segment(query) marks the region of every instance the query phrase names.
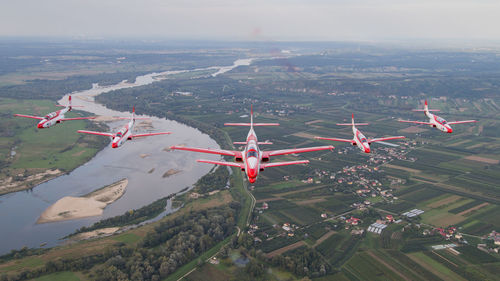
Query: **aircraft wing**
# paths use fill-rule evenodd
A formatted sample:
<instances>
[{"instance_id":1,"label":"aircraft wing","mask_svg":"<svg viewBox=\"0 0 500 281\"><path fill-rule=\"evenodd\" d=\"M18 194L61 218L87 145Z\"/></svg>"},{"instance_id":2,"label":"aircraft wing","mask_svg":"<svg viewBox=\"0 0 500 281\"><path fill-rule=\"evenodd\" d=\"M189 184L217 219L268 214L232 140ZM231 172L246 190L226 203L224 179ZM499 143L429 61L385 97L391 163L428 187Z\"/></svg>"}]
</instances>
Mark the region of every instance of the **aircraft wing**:
<instances>
[{"instance_id":1,"label":"aircraft wing","mask_svg":"<svg viewBox=\"0 0 500 281\"><path fill-rule=\"evenodd\" d=\"M427 125L433 125L433 124L429 122L413 121L402 120L398 120L399 122L408 123L422 124Z\"/></svg>"},{"instance_id":2,"label":"aircraft wing","mask_svg":"<svg viewBox=\"0 0 500 281\"><path fill-rule=\"evenodd\" d=\"M377 138L373 139L368 139L368 143L378 142L382 141L398 139L403 139L406 137L402 136L396 136L394 137Z\"/></svg>"},{"instance_id":3,"label":"aircraft wing","mask_svg":"<svg viewBox=\"0 0 500 281\"><path fill-rule=\"evenodd\" d=\"M114 134L110 133L99 132L83 130L79 130L76 132L81 133L83 133L97 135L112 137L114 137Z\"/></svg>"},{"instance_id":4,"label":"aircraft wing","mask_svg":"<svg viewBox=\"0 0 500 281\"><path fill-rule=\"evenodd\" d=\"M200 159L196 161L202 163L216 164L217 165L229 166L241 168L245 167L244 166L243 164L231 162L220 161L206 160Z\"/></svg>"},{"instance_id":5,"label":"aircraft wing","mask_svg":"<svg viewBox=\"0 0 500 281\"><path fill-rule=\"evenodd\" d=\"M301 160L299 161L278 162L268 163L263 163L260 165L264 168L274 167L281 166L293 165L298 164L305 164L309 163L309 160Z\"/></svg>"},{"instance_id":6,"label":"aircraft wing","mask_svg":"<svg viewBox=\"0 0 500 281\"><path fill-rule=\"evenodd\" d=\"M458 121L446 122L451 125L456 124L470 123L474 123L478 121L475 120L467 120L463 121Z\"/></svg>"},{"instance_id":7,"label":"aircraft wing","mask_svg":"<svg viewBox=\"0 0 500 281\"><path fill-rule=\"evenodd\" d=\"M274 156L291 154L317 151L326 150L332 150L335 148L332 146L321 146L317 147L313 147L301 148L289 149L270 151L264 151L264 154L267 154L267 156Z\"/></svg>"},{"instance_id":8,"label":"aircraft wing","mask_svg":"<svg viewBox=\"0 0 500 281\"><path fill-rule=\"evenodd\" d=\"M94 119L97 117L77 117L75 118L64 118L60 120L62 121L78 120Z\"/></svg>"},{"instance_id":9,"label":"aircraft wing","mask_svg":"<svg viewBox=\"0 0 500 281\"><path fill-rule=\"evenodd\" d=\"M235 157L242 154L240 151L235 151L216 149L211 149L195 148L179 146L171 146L170 149L175 150L181 150L197 152L205 153L222 155Z\"/></svg>"},{"instance_id":10,"label":"aircraft wing","mask_svg":"<svg viewBox=\"0 0 500 281\"><path fill-rule=\"evenodd\" d=\"M336 141L345 142L354 143L354 140L350 139L346 139L334 138L316 137L315 138L315 139L328 140L332 141Z\"/></svg>"},{"instance_id":11,"label":"aircraft wing","mask_svg":"<svg viewBox=\"0 0 500 281\"><path fill-rule=\"evenodd\" d=\"M18 114L14 114L14 116L21 117L36 119L41 120L45 118L37 116L26 115Z\"/></svg>"},{"instance_id":12,"label":"aircraft wing","mask_svg":"<svg viewBox=\"0 0 500 281\"><path fill-rule=\"evenodd\" d=\"M171 132L160 132L158 133L153 133L139 134L135 134L131 135L132 138L143 137L149 136L160 135L171 134Z\"/></svg>"}]
</instances>

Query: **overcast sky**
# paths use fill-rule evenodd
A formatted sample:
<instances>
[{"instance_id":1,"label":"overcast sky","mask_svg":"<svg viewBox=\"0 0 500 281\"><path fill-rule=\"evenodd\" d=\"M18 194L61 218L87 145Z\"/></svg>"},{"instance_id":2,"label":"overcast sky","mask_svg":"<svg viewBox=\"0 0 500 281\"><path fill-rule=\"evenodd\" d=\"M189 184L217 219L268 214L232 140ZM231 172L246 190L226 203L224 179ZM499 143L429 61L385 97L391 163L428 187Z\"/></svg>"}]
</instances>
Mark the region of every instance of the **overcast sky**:
<instances>
[{"instance_id":1,"label":"overcast sky","mask_svg":"<svg viewBox=\"0 0 500 281\"><path fill-rule=\"evenodd\" d=\"M496 0L357 0L311 0L307 1L291 0L135 0L1 0L0 19L0 36L56 36L86 38L134 37L168 39L265 40L325 40L329 41L350 40L368 40L373 41L423 39L500 40L500 1Z\"/></svg>"}]
</instances>

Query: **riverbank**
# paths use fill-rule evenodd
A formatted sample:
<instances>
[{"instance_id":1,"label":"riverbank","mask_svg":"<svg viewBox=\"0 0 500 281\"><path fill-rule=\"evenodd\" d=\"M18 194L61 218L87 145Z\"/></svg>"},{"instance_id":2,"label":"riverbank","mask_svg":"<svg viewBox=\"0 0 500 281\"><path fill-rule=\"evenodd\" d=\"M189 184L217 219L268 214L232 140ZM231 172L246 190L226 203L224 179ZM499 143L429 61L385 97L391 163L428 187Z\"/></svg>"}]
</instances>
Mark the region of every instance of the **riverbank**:
<instances>
[{"instance_id":1,"label":"riverbank","mask_svg":"<svg viewBox=\"0 0 500 281\"><path fill-rule=\"evenodd\" d=\"M128 184L128 179L124 179L99 189L81 197L77 197L67 196L60 199L52 205L47 208L41 215L37 221L37 224L46 223L69 220L102 215L104 208L108 205L119 199L125 192Z\"/></svg>"},{"instance_id":2,"label":"riverbank","mask_svg":"<svg viewBox=\"0 0 500 281\"><path fill-rule=\"evenodd\" d=\"M0 195L24 190L29 189L44 182L48 181L52 179L61 175L62 171L58 169L50 169L43 172L37 173L27 176L22 180L16 180L12 176L0 179ZM15 177L23 177L26 176L22 172Z\"/></svg>"},{"instance_id":3,"label":"riverbank","mask_svg":"<svg viewBox=\"0 0 500 281\"><path fill-rule=\"evenodd\" d=\"M41 115L58 109L52 100L21 100L0 98L0 111L5 113L5 131L0 137L0 142L4 143L0 149L0 154L5 156L2 161L3 167L0 172L0 195L31 189L43 183L70 172L87 162L91 159L108 144L109 140L90 135L86 136L75 133L78 129L95 130L107 130L107 125L100 123L96 123L85 120L78 120L67 122L42 130L36 128L36 121L25 118L14 117L13 113L28 113L36 115ZM69 117L77 116L72 113Z\"/></svg>"}]
</instances>

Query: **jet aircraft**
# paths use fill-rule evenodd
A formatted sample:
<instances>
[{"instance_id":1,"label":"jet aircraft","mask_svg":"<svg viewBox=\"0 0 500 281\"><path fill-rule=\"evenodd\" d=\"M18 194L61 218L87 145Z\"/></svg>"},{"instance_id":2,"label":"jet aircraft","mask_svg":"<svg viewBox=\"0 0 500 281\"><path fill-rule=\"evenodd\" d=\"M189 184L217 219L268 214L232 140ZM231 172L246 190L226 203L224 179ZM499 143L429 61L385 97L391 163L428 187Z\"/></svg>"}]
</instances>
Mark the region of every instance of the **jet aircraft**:
<instances>
[{"instance_id":1,"label":"jet aircraft","mask_svg":"<svg viewBox=\"0 0 500 281\"><path fill-rule=\"evenodd\" d=\"M36 119L41 120L37 125L38 129L48 128L56 124L60 123L64 121L77 120L89 119L93 119L96 117L83 117L69 118L65 118L64 114L72 110L73 107L81 107L79 106L72 106L71 96L70 94L69 99L69 106L63 106L64 108L62 109L48 114L43 117L39 116L26 115L20 114L14 114L14 116L21 117ZM61 106L63 105L59 105L57 106Z\"/></svg>"},{"instance_id":2,"label":"jet aircraft","mask_svg":"<svg viewBox=\"0 0 500 281\"><path fill-rule=\"evenodd\" d=\"M370 153L371 149L370 148L370 144L375 142L379 142L389 140L398 139L402 139L406 138L403 136L387 137L381 138L367 139L356 127L357 124L359 126L364 125L368 125L368 123L355 123L353 113L352 115L352 123L341 123L335 124L341 126L352 126L352 130L354 135L353 139L328 138L322 137L315 137L315 139L329 140L333 141L348 142L353 145L357 145L360 149L366 153Z\"/></svg>"},{"instance_id":3,"label":"jet aircraft","mask_svg":"<svg viewBox=\"0 0 500 281\"><path fill-rule=\"evenodd\" d=\"M198 162L221 165L237 167L246 173L249 182L254 184L260 172L267 168L281 166L310 163L306 160L269 163L271 156L285 155L290 154L326 150L332 150L334 146L326 146L302 148L289 149L269 151L264 151L260 150L259 145L273 144L269 142L259 142L256 134L254 130L254 126L279 126L279 123L253 123L253 107L251 107L251 116L250 123L225 123L226 126L249 126L250 128L245 142L235 142L234 144L246 145L243 151L238 151L215 149L211 149L195 148L179 146L172 146L171 149L176 150L182 150L229 156L234 157L235 162L216 161L208 160L197 160Z\"/></svg>"},{"instance_id":4,"label":"jet aircraft","mask_svg":"<svg viewBox=\"0 0 500 281\"><path fill-rule=\"evenodd\" d=\"M133 107L132 114L132 118L119 118L124 119L130 120L129 122L115 133L95 132L96 131L79 130L76 132L80 133L84 133L89 134L106 136L111 137L112 141L112 148L117 148L123 145L127 140L131 140L134 138L150 136L158 135L171 134L171 132L148 133L144 134L133 134L133 129L135 124L135 120L140 119L148 119L146 118L135 118L135 107Z\"/></svg>"},{"instance_id":5,"label":"jet aircraft","mask_svg":"<svg viewBox=\"0 0 500 281\"><path fill-rule=\"evenodd\" d=\"M425 112L425 116L429 118L429 122L413 121L399 120L399 122L410 123L429 125L431 127L433 127L447 133L452 133L453 131L450 125L457 124L469 123L473 123L477 122L476 120L456 121L448 122L444 119L434 114L430 113L432 111L440 111L438 110L429 110L427 100L425 100L425 102L424 109L416 109L412 111L414 111L423 112L421 111Z\"/></svg>"}]
</instances>

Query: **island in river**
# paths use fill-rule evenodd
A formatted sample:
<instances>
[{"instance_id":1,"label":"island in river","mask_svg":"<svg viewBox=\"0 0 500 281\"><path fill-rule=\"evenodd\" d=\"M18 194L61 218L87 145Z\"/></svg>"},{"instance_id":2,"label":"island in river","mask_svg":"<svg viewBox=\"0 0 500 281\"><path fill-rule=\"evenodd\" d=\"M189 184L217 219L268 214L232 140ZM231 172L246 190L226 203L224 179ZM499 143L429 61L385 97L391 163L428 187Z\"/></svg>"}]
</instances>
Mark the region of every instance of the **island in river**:
<instances>
[{"instance_id":1,"label":"island in river","mask_svg":"<svg viewBox=\"0 0 500 281\"><path fill-rule=\"evenodd\" d=\"M81 197L66 196L60 199L52 205L47 208L41 215L37 221L37 224L61 221L83 218L102 215L104 208L108 205L119 199L125 192L129 180L125 178L112 184L99 189Z\"/></svg>"}]
</instances>

